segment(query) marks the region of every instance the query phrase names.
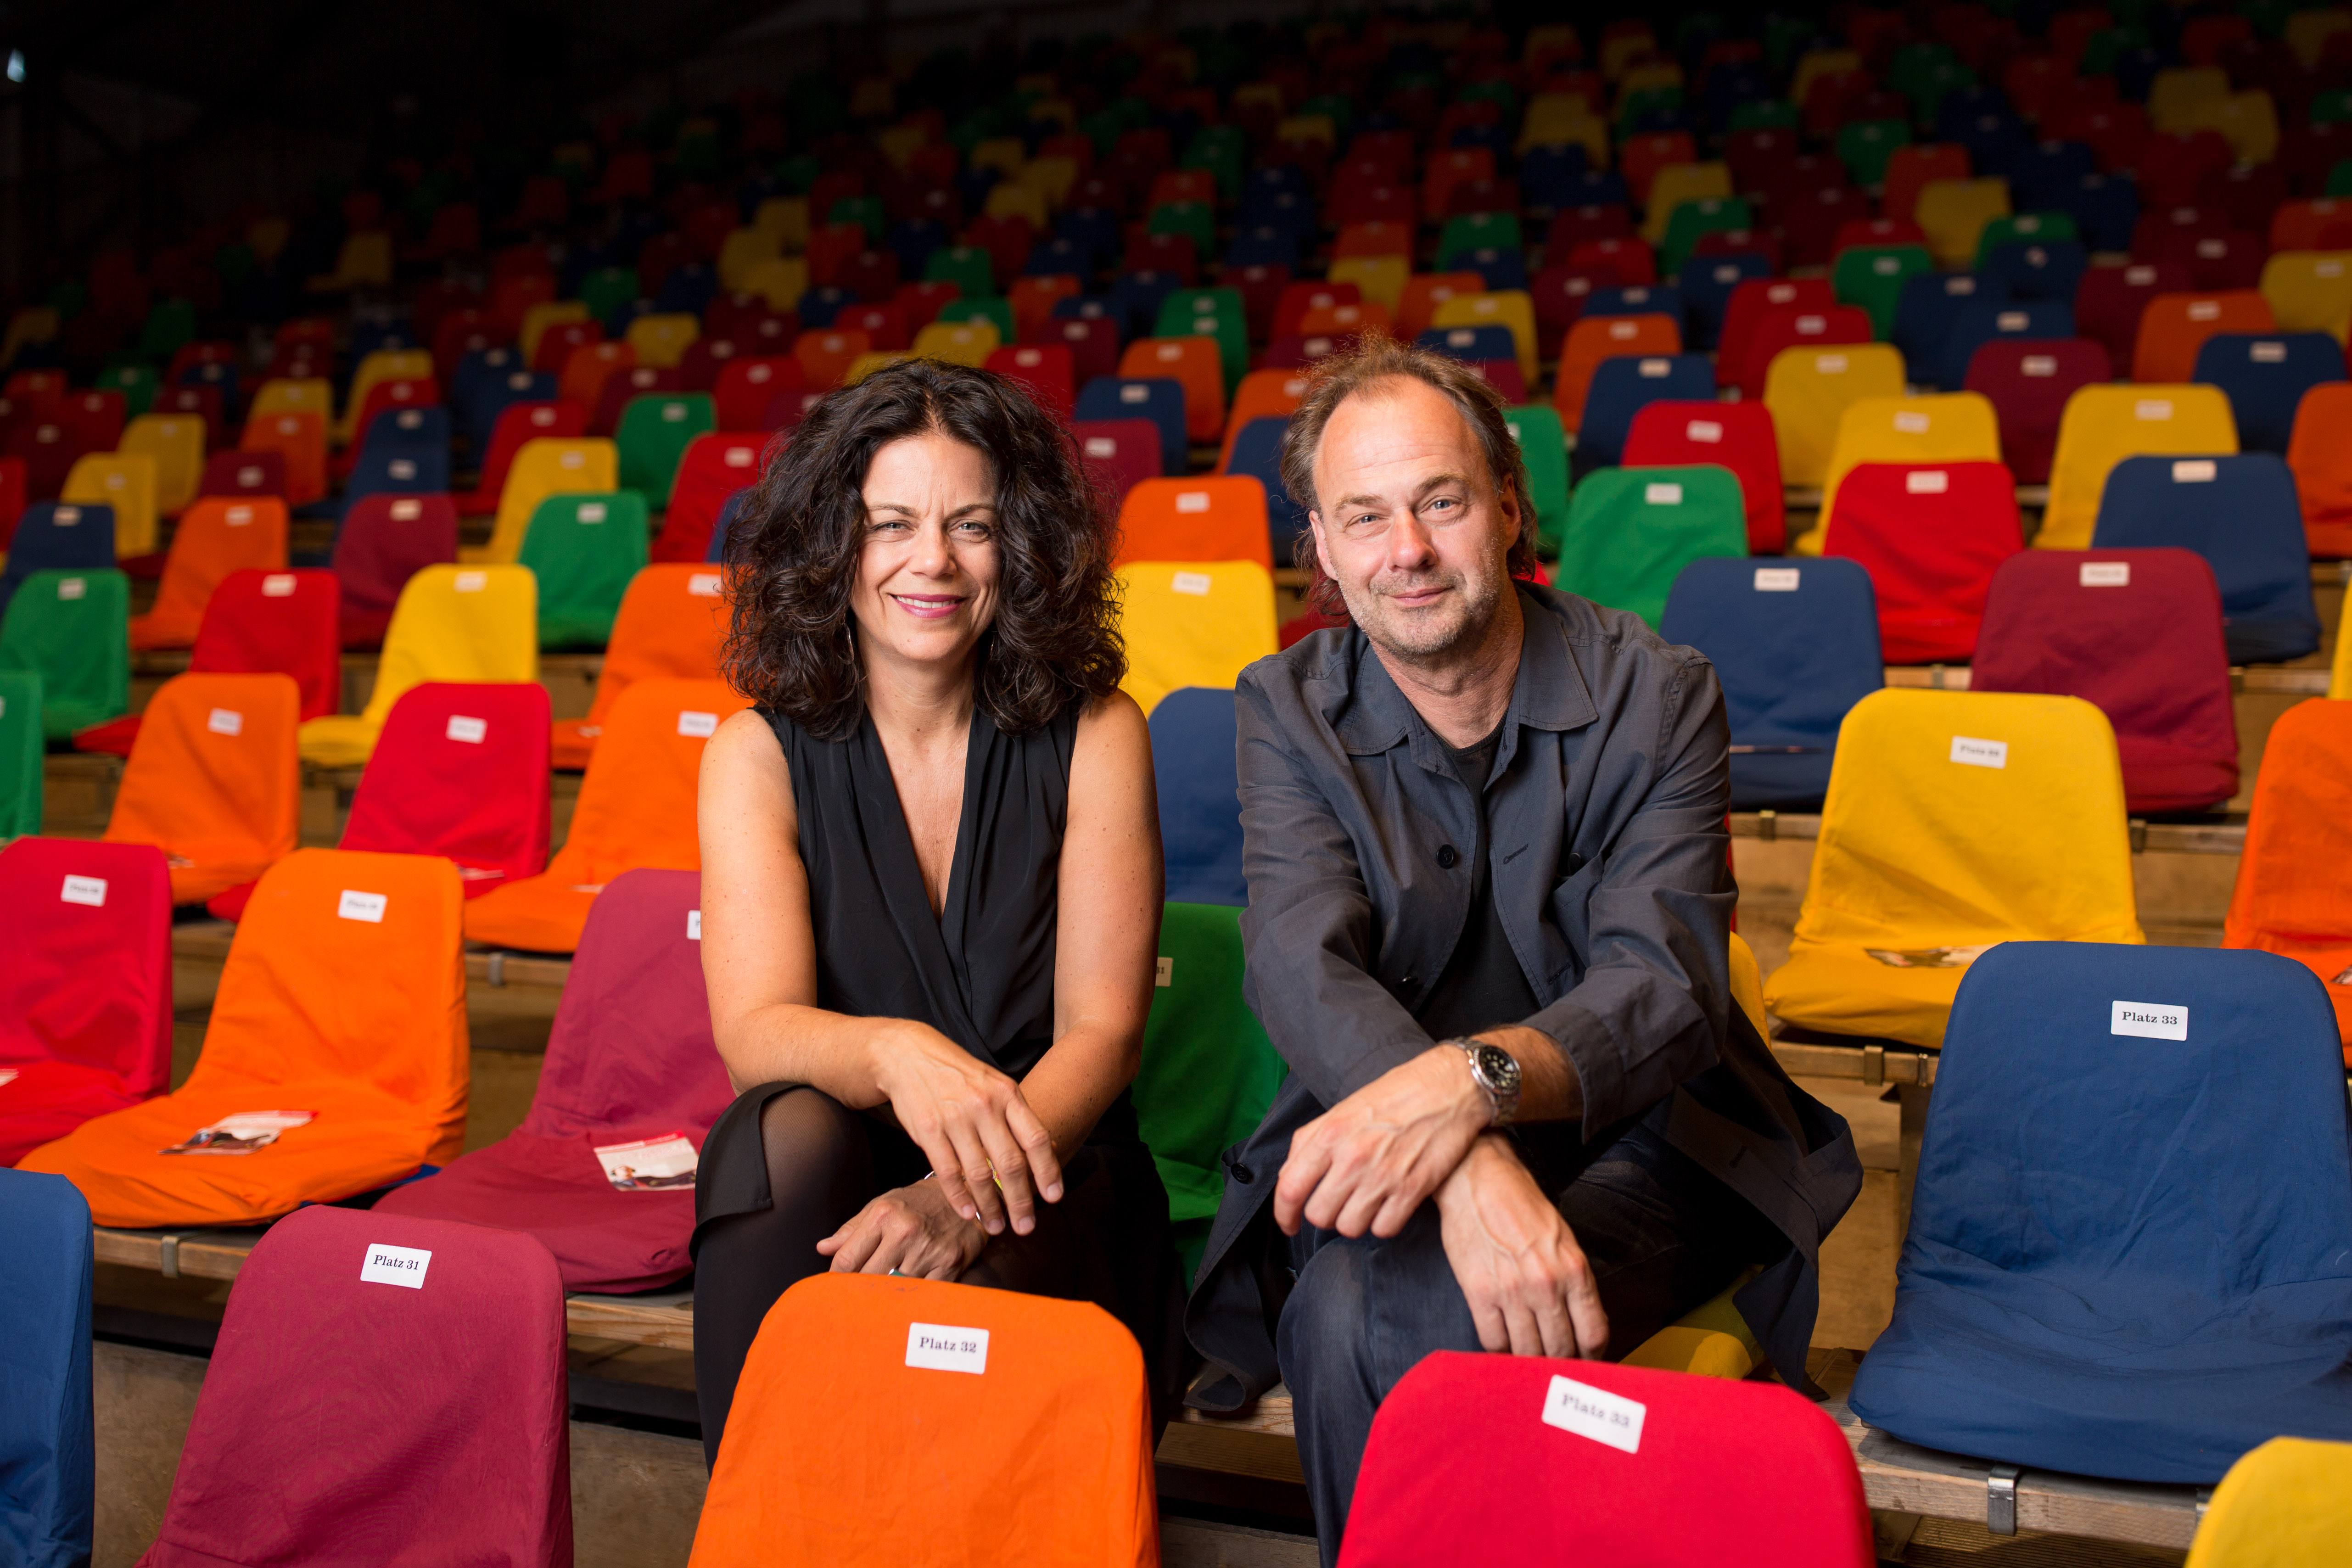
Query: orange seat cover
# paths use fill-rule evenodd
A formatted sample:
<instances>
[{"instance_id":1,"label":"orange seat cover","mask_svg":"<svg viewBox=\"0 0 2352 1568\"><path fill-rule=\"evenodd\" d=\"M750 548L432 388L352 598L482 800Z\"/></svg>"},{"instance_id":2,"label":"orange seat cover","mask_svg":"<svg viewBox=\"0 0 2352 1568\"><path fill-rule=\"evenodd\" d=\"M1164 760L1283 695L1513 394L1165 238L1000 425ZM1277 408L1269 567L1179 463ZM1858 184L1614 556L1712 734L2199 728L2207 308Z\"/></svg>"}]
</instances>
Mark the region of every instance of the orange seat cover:
<instances>
[{"instance_id":1,"label":"orange seat cover","mask_svg":"<svg viewBox=\"0 0 2352 1568\"><path fill-rule=\"evenodd\" d=\"M1120 509L1117 564L1132 561L1195 562L1245 560L1274 570L1265 487L1254 476L1201 476L1175 479L1144 479L1129 490Z\"/></svg>"},{"instance_id":2,"label":"orange seat cover","mask_svg":"<svg viewBox=\"0 0 2352 1568\"><path fill-rule=\"evenodd\" d=\"M727 626L722 569L711 563L656 563L640 570L632 579L616 616L590 711L584 719L558 721L552 726L551 764L559 769L585 769L621 693L637 680L664 678L709 681L719 679L719 658Z\"/></svg>"},{"instance_id":3,"label":"orange seat cover","mask_svg":"<svg viewBox=\"0 0 2352 1568\"><path fill-rule=\"evenodd\" d=\"M289 675L270 673L186 673L163 683L148 704L125 767L104 837L109 842L152 844L166 851L174 905L194 903L254 879L297 848L299 817L299 687Z\"/></svg>"},{"instance_id":4,"label":"orange seat cover","mask_svg":"<svg viewBox=\"0 0 2352 1568\"><path fill-rule=\"evenodd\" d=\"M499 889L471 902L464 914L467 938L502 948L565 952L575 949L593 899L612 879L633 868L699 870L696 813L698 770L703 747L719 722L750 704L723 681L656 679L635 681L622 692L605 721L584 777L565 843L542 874Z\"/></svg>"},{"instance_id":5,"label":"orange seat cover","mask_svg":"<svg viewBox=\"0 0 2352 1568\"><path fill-rule=\"evenodd\" d=\"M2198 353L2207 339L2220 333L2268 333L2275 329L2269 301L2256 289L2241 289L2202 293L2164 293L2151 297L2141 312L2135 345L2131 380L2139 383L2188 383L2194 380Z\"/></svg>"},{"instance_id":6,"label":"orange seat cover","mask_svg":"<svg viewBox=\"0 0 2352 1568\"><path fill-rule=\"evenodd\" d=\"M323 499L327 493L327 438L323 416L315 412L263 413L247 420L239 446L242 451L278 451L285 465L285 499L289 506L300 506Z\"/></svg>"},{"instance_id":7,"label":"orange seat cover","mask_svg":"<svg viewBox=\"0 0 2352 1568\"><path fill-rule=\"evenodd\" d=\"M1566 336L1560 354L1554 402L1565 429L1578 430L1593 374L1604 358L1680 354L1683 343L1676 318L1661 313L1624 316L1590 317L1578 321Z\"/></svg>"},{"instance_id":8,"label":"orange seat cover","mask_svg":"<svg viewBox=\"0 0 2352 1568\"><path fill-rule=\"evenodd\" d=\"M68 1176L88 1199L97 1224L130 1227L258 1223L290 1212L305 1202L331 1202L371 1190L456 1157L464 1144L469 1061L461 936L462 886L455 865L443 858L302 848L271 868L246 907L215 993L203 1051L184 1086L173 1093L98 1119L26 1156L19 1168ZM313 1120L243 1155L173 1155L160 1152L226 1117L265 1110L311 1111Z\"/></svg>"},{"instance_id":9,"label":"orange seat cover","mask_svg":"<svg viewBox=\"0 0 2352 1568\"><path fill-rule=\"evenodd\" d=\"M2352 864L2352 701L2315 700L2292 706L2273 725L2265 742L2235 888L2225 922L2223 946L2267 951L2291 958L2313 969L2326 984L2345 1045L2347 1063L2352 1066L2352 880L2345 869Z\"/></svg>"},{"instance_id":10,"label":"orange seat cover","mask_svg":"<svg viewBox=\"0 0 2352 1568\"><path fill-rule=\"evenodd\" d=\"M2352 556L2352 442L2344 437L2352 427L2352 383L2320 384L2306 391L2298 405L2286 456L2295 479L2310 551L2315 556Z\"/></svg>"},{"instance_id":11,"label":"orange seat cover","mask_svg":"<svg viewBox=\"0 0 2352 1568\"><path fill-rule=\"evenodd\" d=\"M918 1279L823 1273L793 1285L768 1312L739 1382L690 1558L692 1568L961 1568L985 1563L1038 1568L1156 1568L1160 1561L1148 1397L1140 1352L1130 1333L1095 1305Z\"/></svg>"},{"instance_id":12,"label":"orange seat cover","mask_svg":"<svg viewBox=\"0 0 2352 1568\"><path fill-rule=\"evenodd\" d=\"M1118 374L1123 378L1166 378L1177 380L1183 390L1188 443L1196 446L1216 443L1223 428L1225 398L1218 342L1211 336L1143 338L1129 345L1119 362Z\"/></svg>"},{"instance_id":13,"label":"orange seat cover","mask_svg":"<svg viewBox=\"0 0 2352 1568\"><path fill-rule=\"evenodd\" d=\"M285 501L272 496L247 499L207 497L192 503L180 517L152 609L130 622L131 647L135 650L192 647L195 642L205 607L217 585L234 571L251 569L279 573L287 570L289 518Z\"/></svg>"}]
</instances>

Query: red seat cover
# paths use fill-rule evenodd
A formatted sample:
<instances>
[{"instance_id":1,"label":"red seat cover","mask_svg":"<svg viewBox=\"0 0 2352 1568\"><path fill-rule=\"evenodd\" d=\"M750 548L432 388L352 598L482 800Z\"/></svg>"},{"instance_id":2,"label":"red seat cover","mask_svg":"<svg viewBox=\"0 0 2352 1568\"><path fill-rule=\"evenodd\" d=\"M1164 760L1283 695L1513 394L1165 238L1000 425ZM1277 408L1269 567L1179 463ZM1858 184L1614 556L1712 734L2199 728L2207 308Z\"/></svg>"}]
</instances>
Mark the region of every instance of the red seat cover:
<instances>
[{"instance_id":1,"label":"red seat cover","mask_svg":"<svg viewBox=\"0 0 2352 1568\"><path fill-rule=\"evenodd\" d=\"M1863 463L1840 482L1822 553L1858 560L1870 573L1878 606L1885 658L1891 663L1964 662L1971 657L1993 571L2024 546L2012 478L2001 464L1978 461L1940 464Z\"/></svg>"},{"instance_id":2,"label":"red seat cover","mask_svg":"<svg viewBox=\"0 0 2352 1568\"><path fill-rule=\"evenodd\" d=\"M1785 542L1785 504L1777 442L1771 415L1761 404L1662 401L1644 405L1634 416L1621 462L1627 468L1713 464L1730 468L1740 479L1750 552L1760 554L1780 552Z\"/></svg>"}]
</instances>

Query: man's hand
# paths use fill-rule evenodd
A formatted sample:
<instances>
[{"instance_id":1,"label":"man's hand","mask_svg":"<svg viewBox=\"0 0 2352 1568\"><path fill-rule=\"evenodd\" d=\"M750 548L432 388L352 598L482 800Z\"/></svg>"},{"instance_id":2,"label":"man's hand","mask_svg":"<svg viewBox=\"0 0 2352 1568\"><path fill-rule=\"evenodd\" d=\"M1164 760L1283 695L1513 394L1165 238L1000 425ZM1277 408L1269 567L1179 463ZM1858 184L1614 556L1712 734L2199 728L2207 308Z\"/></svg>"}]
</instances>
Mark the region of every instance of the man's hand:
<instances>
[{"instance_id":1,"label":"man's hand","mask_svg":"<svg viewBox=\"0 0 2352 1568\"><path fill-rule=\"evenodd\" d=\"M1603 1355L1608 1342L1608 1324L1591 1268L1568 1224L1503 1139L1482 1137L1436 1194L1444 1251L1470 1306L1485 1350L1565 1357Z\"/></svg>"},{"instance_id":2,"label":"man's hand","mask_svg":"<svg viewBox=\"0 0 2352 1568\"><path fill-rule=\"evenodd\" d=\"M1418 1206L1451 1175L1492 1118L1492 1103L1472 1078L1465 1054L1458 1045L1439 1045L1383 1075L1302 1128L1294 1139L1275 1191L1275 1217L1286 1234L1297 1234L1302 1222L1353 1238L1369 1233L1386 1239L1398 1234Z\"/></svg>"}]
</instances>

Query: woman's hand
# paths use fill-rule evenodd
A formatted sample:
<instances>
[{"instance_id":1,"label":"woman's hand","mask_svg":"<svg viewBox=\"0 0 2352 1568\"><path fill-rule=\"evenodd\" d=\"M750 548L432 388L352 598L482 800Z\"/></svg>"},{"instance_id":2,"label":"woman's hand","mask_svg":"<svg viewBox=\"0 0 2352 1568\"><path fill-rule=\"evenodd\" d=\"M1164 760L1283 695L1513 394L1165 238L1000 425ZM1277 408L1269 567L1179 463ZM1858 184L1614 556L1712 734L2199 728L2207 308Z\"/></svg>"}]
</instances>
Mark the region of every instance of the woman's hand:
<instances>
[{"instance_id":1,"label":"woman's hand","mask_svg":"<svg viewBox=\"0 0 2352 1568\"><path fill-rule=\"evenodd\" d=\"M935 1179L927 1179L877 1196L832 1237L817 1244L818 1253L830 1258L832 1272L890 1273L953 1282L969 1268L987 1244L988 1235L975 1222L958 1216Z\"/></svg>"},{"instance_id":2,"label":"woman's hand","mask_svg":"<svg viewBox=\"0 0 2352 1568\"><path fill-rule=\"evenodd\" d=\"M886 1033L875 1044L874 1080L899 1125L931 1162L935 1181L953 1213L983 1227L987 1235L1002 1234L1009 1218L1013 1233L1025 1236L1034 1227L1034 1201L1057 1202L1063 1194L1062 1175L1050 1134L1010 1077L980 1061L932 1028L912 1024Z\"/></svg>"}]
</instances>

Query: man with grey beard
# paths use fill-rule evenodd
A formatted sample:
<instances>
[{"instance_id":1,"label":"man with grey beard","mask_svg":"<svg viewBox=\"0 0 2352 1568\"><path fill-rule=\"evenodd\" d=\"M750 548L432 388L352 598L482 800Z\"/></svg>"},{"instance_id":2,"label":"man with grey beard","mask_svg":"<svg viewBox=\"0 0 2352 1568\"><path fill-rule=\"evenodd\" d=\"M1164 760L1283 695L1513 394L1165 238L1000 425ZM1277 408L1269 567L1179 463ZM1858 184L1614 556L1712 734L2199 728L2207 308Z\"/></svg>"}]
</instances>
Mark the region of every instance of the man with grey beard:
<instances>
[{"instance_id":1,"label":"man with grey beard","mask_svg":"<svg viewBox=\"0 0 2352 1568\"><path fill-rule=\"evenodd\" d=\"M1662 641L1636 617L1539 585L1526 476L1498 396L1465 365L1376 339L1348 358L1324 362L1286 437L1283 478L1310 515L1301 553L1318 606L1352 620L1249 668L1236 689L1248 999L1292 1072L1258 1132L1225 1156L1228 1183L1187 1316L1189 1336L1211 1363L1188 1397L1204 1410L1234 1410L1285 1380L1327 1564L1336 1563L1359 1461L1380 1400L1433 1350L1616 1358L1757 1267L1735 1300L1779 1373L1799 1387L1818 1300L1817 1247L1860 1189L1860 1169L1846 1124L1790 1082L1732 997L1727 943L1735 891L1727 863L1727 729L1717 680L1703 657Z\"/></svg>"}]
</instances>

